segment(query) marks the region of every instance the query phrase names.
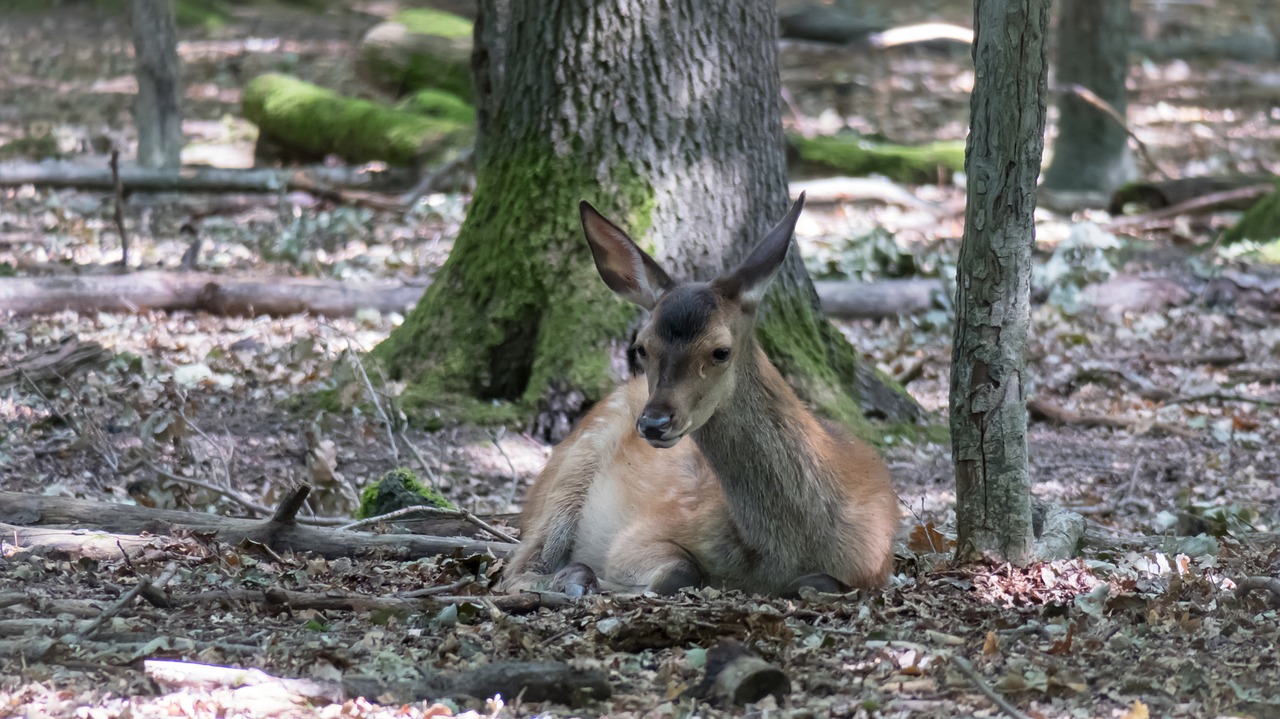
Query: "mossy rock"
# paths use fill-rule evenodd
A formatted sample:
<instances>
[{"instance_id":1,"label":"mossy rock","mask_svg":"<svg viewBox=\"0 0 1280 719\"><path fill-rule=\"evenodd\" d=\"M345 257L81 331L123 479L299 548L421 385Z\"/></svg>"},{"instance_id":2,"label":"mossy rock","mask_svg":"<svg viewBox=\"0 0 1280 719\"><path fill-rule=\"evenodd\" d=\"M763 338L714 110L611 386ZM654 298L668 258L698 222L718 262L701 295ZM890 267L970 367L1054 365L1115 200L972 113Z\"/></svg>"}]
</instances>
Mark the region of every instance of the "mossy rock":
<instances>
[{"instance_id":1,"label":"mossy rock","mask_svg":"<svg viewBox=\"0 0 1280 719\"><path fill-rule=\"evenodd\" d=\"M397 109L420 115L448 120L462 124L474 124L476 120L476 110L471 104L454 94L439 90L429 89L416 92L404 98L396 105Z\"/></svg>"},{"instance_id":2,"label":"mossy rock","mask_svg":"<svg viewBox=\"0 0 1280 719\"><path fill-rule=\"evenodd\" d=\"M357 75L377 89L399 97L422 89L438 89L452 93L469 101L474 99L471 66L471 21L439 11L414 10L401 13L411 24L393 21L377 25L364 36L356 51L355 67Z\"/></svg>"},{"instance_id":3,"label":"mossy rock","mask_svg":"<svg viewBox=\"0 0 1280 719\"><path fill-rule=\"evenodd\" d=\"M451 150L468 146L474 141L475 125L411 113L371 101L345 97L324 88L282 74L267 74L254 79L245 88L242 101L244 116L259 126L260 141L289 151L305 159L335 154L352 163L380 160L395 165L406 166L435 161Z\"/></svg>"},{"instance_id":4,"label":"mossy rock","mask_svg":"<svg viewBox=\"0 0 1280 719\"><path fill-rule=\"evenodd\" d=\"M1228 244L1248 239L1261 245L1280 241L1280 184L1277 184L1277 189L1257 200L1235 225L1224 232L1223 241Z\"/></svg>"},{"instance_id":5,"label":"mossy rock","mask_svg":"<svg viewBox=\"0 0 1280 719\"><path fill-rule=\"evenodd\" d=\"M901 145L876 141L856 134L847 134L809 138L796 134L788 134L788 141L794 157L802 166L801 170L835 172L844 175L860 176L878 174L903 183L936 183L940 175L949 180L954 173L963 171L965 146L963 142L938 142L917 146Z\"/></svg>"},{"instance_id":6,"label":"mossy rock","mask_svg":"<svg viewBox=\"0 0 1280 719\"><path fill-rule=\"evenodd\" d=\"M390 20L403 25L412 33L434 35L454 39L471 39L473 35L473 24L470 20L448 12L432 8L410 8L400 10Z\"/></svg>"},{"instance_id":7,"label":"mossy rock","mask_svg":"<svg viewBox=\"0 0 1280 719\"><path fill-rule=\"evenodd\" d=\"M356 513L358 519L381 516L407 507L422 506L453 509L454 505L437 491L422 484L413 471L403 468L398 468L388 472L381 478L362 492L360 505Z\"/></svg>"}]
</instances>

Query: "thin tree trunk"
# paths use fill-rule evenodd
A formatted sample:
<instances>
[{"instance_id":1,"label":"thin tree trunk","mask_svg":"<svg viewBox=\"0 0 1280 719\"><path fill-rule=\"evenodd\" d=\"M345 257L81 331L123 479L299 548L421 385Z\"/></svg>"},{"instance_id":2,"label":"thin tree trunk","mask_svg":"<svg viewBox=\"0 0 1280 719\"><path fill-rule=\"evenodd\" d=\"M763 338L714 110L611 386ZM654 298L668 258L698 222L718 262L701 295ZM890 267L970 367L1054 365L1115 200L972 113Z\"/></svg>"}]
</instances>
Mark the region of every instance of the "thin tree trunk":
<instances>
[{"instance_id":1,"label":"thin tree trunk","mask_svg":"<svg viewBox=\"0 0 1280 719\"><path fill-rule=\"evenodd\" d=\"M494 398L540 409L543 430L556 437L585 405L599 398L622 374L621 350L635 315L631 307L613 297L594 272L579 224L577 203L587 199L658 255L675 278L708 277L740 259L786 210L787 194L775 37L776 16L772 0L624 0L606 4L577 0L536 3L482 0L476 25L475 66L479 130L476 193L452 255L415 311L375 352L394 375L413 382L406 399L488 411ZM823 317L798 253L792 254L761 321L764 345L800 390L826 413L854 423L862 421L858 399L893 418L913 418L917 409L908 397L884 384Z\"/></svg>"},{"instance_id":2,"label":"thin tree trunk","mask_svg":"<svg viewBox=\"0 0 1280 719\"><path fill-rule=\"evenodd\" d=\"M172 0L131 0L131 25L137 65L136 72L139 88L135 106L135 118L138 134L138 164L143 167L158 168L177 168L181 163L181 152L183 143L180 99L181 89L178 73L177 39Z\"/></svg>"},{"instance_id":3,"label":"thin tree trunk","mask_svg":"<svg viewBox=\"0 0 1280 719\"><path fill-rule=\"evenodd\" d=\"M1036 188L1043 148L1046 82L1045 41L1050 0L975 0L975 55L976 79L971 101L971 125L966 154L966 171L969 178L965 229L957 270L957 312L951 373L950 419L957 488L958 555L984 551L996 551L1011 563L1030 561L1034 543L1026 437L1027 422L1024 354L1029 325L1030 287Z\"/></svg>"},{"instance_id":4,"label":"thin tree trunk","mask_svg":"<svg viewBox=\"0 0 1280 719\"><path fill-rule=\"evenodd\" d=\"M1123 117L1126 113L1130 0L1060 0L1055 82L1062 91L1058 95L1058 136L1054 143L1053 159L1045 174L1044 186L1059 190L1109 192L1135 177L1136 171L1125 128L1106 113L1082 99L1077 93L1066 91L1073 85L1083 86L1111 105Z\"/></svg>"}]
</instances>

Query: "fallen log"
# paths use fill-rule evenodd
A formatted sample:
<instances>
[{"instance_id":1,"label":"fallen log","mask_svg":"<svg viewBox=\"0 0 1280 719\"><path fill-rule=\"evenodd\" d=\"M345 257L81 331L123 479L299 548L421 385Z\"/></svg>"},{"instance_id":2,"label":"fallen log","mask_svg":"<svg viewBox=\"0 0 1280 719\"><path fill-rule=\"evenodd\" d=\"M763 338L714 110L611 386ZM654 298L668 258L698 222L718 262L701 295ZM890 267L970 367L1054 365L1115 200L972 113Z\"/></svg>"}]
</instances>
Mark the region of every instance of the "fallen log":
<instances>
[{"instance_id":1,"label":"fallen log","mask_svg":"<svg viewBox=\"0 0 1280 719\"><path fill-rule=\"evenodd\" d=\"M824 312L829 316L844 319L876 319L921 313L933 309L943 307L942 296L945 289L942 279L903 279L899 280L885 280L872 283L861 283L842 281L815 281L814 285Z\"/></svg>"},{"instance_id":2,"label":"fallen log","mask_svg":"<svg viewBox=\"0 0 1280 719\"><path fill-rule=\"evenodd\" d=\"M351 316L363 308L385 312L403 312L415 305L429 283L406 284L393 281L348 282L311 278L238 278L202 273L174 273L152 271L123 275L91 275L26 278L0 278L0 315L42 315L65 311L83 312L198 311L223 316L282 316L305 313L329 317ZM914 314L942 307L941 295L945 288L941 279L913 279L860 283L821 281L814 283L825 313L843 319L876 319Z\"/></svg>"},{"instance_id":3,"label":"fallen log","mask_svg":"<svg viewBox=\"0 0 1280 719\"><path fill-rule=\"evenodd\" d=\"M221 316L281 316L306 313L329 317L350 316L363 309L372 309L382 312L403 312L413 307L425 289L425 284L413 285L390 281L348 283L323 279L290 277L236 278L200 273L140 272L127 275L87 275L67 277L17 278L0 278L0 315L44 315L62 311L130 313L149 310L182 311L202 311Z\"/></svg>"},{"instance_id":4,"label":"fallen log","mask_svg":"<svg viewBox=\"0 0 1280 719\"><path fill-rule=\"evenodd\" d=\"M1184 178L1152 182L1140 181L1124 184L1112 194L1108 210L1112 215L1121 215L1126 205L1138 205L1146 208L1148 212L1183 205L1176 212L1222 210L1247 210L1256 203L1257 198L1273 187L1277 177L1267 175L1228 175ZM1210 202L1191 203L1199 198L1210 198Z\"/></svg>"},{"instance_id":5,"label":"fallen log","mask_svg":"<svg viewBox=\"0 0 1280 719\"><path fill-rule=\"evenodd\" d=\"M238 169L186 166L177 170L140 167L123 163L118 170L123 189L128 192L274 193L293 190L312 192L335 191L325 186L349 188L359 187L373 189L388 176L396 173L369 173L348 167L328 168L313 168L306 170ZM16 187L28 184L43 188L113 191L115 186L112 172L105 162L100 166L81 162L46 161L42 162L0 162L0 187ZM395 177L396 182L405 183L405 177Z\"/></svg>"},{"instance_id":6,"label":"fallen log","mask_svg":"<svg viewBox=\"0 0 1280 719\"><path fill-rule=\"evenodd\" d=\"M244 116L259 127L259 146L274 146L286 150L289 155L312 158L335 154L352 164L378 160L401 166L419 166L436 161L451 151L472 145L475 134L474 125L440 117L431 117L401 110L372 101L342 96L330 90L283 74L271 73L254 78L246 86L241 100Z\"/></svg>"},{"instance_id":7,"label":"fallen log","mask_svg":"<svg viewBox=\"0 0 1280 719\"><path fill-rule=\"evenodd\" d=\"M901 145L874 140L853 133L825 136L806 137L797 133L787 133L790 165L800 173L830 175L832 171L849 176L882 175L898 182L914 184L929 184L949 181L953 174L963 170L965 145L963 141L943 141L920 145Z\"/></svg>"},{"instance_id":8,"label":"fallen log","mask_svg":"<svg viewBox=\"0 0 1280 719\"><path fill-rule=\"evenodd\" d=\"M101 561L141 555L146 549L162 547L173 543L171 539L111 533L95 529L58 529L43 527L28 527L0 522L0 532L3 536L3 541L12 545L15 551L37 549L62 553L74 558L87 558Z\"/></svg>"},{"instance_id":9,"label":"fallen log","mask_svg":"<svg viewBox=\"0 0 1280 719\"><path fill-rule=\"evenodd\" d=\"M144 532L169 535L176 531L209 535L224 543L258 542L277 552L309 552L328 558L349 557L377 553L402 559L408 559L454 553L477 554L489 553L501 558L513 551L515 544L422 535L381 535L300 525L293 522L291 514L278 510L276 516L267 521L216 516L203 513L156 509L59 497L51 497L0 491L0 522L27 527L88 528L118 534L138 535Z\"/></svg>"}]
</instances>

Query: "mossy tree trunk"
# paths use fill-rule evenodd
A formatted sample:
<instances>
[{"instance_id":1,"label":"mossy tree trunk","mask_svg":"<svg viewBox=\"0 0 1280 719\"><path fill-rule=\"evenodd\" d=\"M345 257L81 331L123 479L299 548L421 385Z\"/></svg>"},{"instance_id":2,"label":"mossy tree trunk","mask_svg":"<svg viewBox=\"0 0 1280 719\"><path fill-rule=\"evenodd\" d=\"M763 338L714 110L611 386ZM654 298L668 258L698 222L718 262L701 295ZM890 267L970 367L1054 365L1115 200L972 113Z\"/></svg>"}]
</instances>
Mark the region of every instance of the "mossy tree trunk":
<instances>
[{"instance_id":1,"label":"mossy tree trunk","mask_svg":"<svg viewBox=\"0 0 1280 719\"><path fill-rule=\"evenodd\" d=\"M476 27L475 79L479 128L476 193L450 257L418 306L375 352L394 376L409 381L404 402L420 410L435 405L486 412L495 399L538 410L542 432L561 436L571 418L609 389L626 370L621 351L636 317L631 307L612 296L595 273L579 224L577 202L586 198L655 253L676 278L707 277L738 261L787 209L787 193L775 38L776 16L772 0L622 0L618 2L481 0ZM816 296L797 253L793 253L763 317L761 332L766 348L804 394L828 414L853 423L862 421L861 405L893 419L913 419L919 409L906 395L884 383L819 313Z\"/></svg>"},{"instance_id":2,"label":"mossy tree trunk","mask_svg":"<svg viewBox=\"0 0 1280 719\"><path fill-rule=\"evenodd\" d=\"M1031 257L1035 234L1033 219L1044 132L1046 79L1045 46L1050 0L976 0L973 56L977 76L971 99L971 123L965 168L969 178L965 228L957 269L957 312L952 360L950 404L953 453L956 474L958 553L961 557L990 550L1019 565L1032 559L1034 544L1026 436L1025 350L1029 324Z\"/></svg>"},{"instance_id":3,"label":"mossy tree trunk","mask_svg":"<svg viewBox=\"0 0 1280 719\"><path fill-rule=\"evenodd\" d=\"M1063 90L1058 96L1058 131L1051 163L1045 174L1045 186L1056 190L1110 192L1137 175L1125 128L1107 113L1067 89L1076 84L1090 91L1109 104L1123 117L1127 107L1128 44L1130 32L1130 0L1058 0L1060 4L1055 70L1057 83Z\"/></svg>"}]
</instances>

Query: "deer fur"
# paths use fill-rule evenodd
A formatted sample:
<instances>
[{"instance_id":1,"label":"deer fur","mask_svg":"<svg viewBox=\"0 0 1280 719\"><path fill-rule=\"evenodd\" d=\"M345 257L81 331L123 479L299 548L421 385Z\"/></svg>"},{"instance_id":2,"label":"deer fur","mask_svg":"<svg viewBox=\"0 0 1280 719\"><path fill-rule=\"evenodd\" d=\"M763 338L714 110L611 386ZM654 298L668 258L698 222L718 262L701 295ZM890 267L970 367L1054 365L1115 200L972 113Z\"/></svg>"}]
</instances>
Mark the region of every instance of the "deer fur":
<instances>
[{"instance_id":1,"label":"deer fur","mask_svg":"<svg viewBox=\"0 0 1280 719\"><path fill-rule=\"evenodd\" d=\"M527 495L522 522L523 537L502 585L508 590L550 586L579 593L601 587L615 591L672 593L680 588L705 585L765 594L790 593L813 577L834 579L834 585L818 580L810 586L874 587L884 584L892 568L892 544L901 516L885 465L871 446L818 419L802 404L754 338L756 308L786 255L804 196L737 269L709 283L677 284L621 230L584 202L581 207L584 229L601 277L617 294L651 311L632 350L645 373L628 381L593 408L555 452Z\"/></svg>"}]
</instances>

